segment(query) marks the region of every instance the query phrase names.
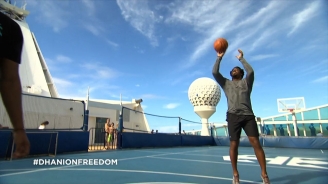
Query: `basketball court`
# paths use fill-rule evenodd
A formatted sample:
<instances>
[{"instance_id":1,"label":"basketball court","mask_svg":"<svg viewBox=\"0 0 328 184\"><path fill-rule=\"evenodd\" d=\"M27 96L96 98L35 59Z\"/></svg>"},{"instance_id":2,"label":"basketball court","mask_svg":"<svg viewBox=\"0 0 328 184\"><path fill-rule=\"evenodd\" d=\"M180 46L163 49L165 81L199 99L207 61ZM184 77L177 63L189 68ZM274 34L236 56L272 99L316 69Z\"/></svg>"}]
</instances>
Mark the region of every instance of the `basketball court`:
<instances>
[{"instance_id":1,"label":"basketball court","mask_svg":"<svg viewBox=\"0 0 328 184\"><path fill-rule=\"evenodd\" d=\"M82 184L97 183L183 183L218 183L223 184L232 182L232 178L228 147L211 146L211 147L160 148L158 149L144 149L116 150L86 153L57 155L56 157L35 157L18 160L6 161L0 161L0 183L13 184L23 183L32 184L78 183ZM320 150L264 148L267 156L267 170L272 183L287 184L302 184L325 183L328 179L328 150ZM241 183L261 183L260 170L253 152L253 149L248 147L240 147L239 152L239 168ZM64 159L68 160L77 159L108 159L113 161L107 165L35 165L35 159Z\"/></svg>"}]
</instances>

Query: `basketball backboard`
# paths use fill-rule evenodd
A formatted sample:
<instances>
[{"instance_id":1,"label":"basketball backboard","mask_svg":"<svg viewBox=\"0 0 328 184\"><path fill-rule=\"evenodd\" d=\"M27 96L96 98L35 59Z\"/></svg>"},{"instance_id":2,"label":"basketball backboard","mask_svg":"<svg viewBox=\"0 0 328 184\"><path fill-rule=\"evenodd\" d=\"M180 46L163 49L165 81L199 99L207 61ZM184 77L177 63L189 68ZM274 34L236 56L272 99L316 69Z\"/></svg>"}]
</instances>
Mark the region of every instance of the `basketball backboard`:
<instances>
[{"instance_id":1,"label":"basketball backboard","mask_svg":"<svg viewBox=\"0 0 328 184\"><path fill-rule=\"evenodd\" d=\"M306 109L304 97L296 97L294 98L285 98L277 99L278 111L278 112L282 112L286 113L287 112L291 112L292 109L294 112L301 111Z\"/></svg>"}]
</instances>

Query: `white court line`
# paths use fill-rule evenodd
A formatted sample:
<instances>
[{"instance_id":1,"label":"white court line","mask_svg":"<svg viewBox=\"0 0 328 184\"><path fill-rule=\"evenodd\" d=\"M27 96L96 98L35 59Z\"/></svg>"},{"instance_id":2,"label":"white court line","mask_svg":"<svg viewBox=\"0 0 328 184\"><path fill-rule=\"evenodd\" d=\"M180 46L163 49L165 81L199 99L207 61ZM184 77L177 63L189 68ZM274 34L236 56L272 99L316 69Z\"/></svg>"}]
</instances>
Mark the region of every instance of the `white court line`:
<instances>
[{"instance_id":1,"label":"white court line","mask_svg":"<svg viewBox=\"0 0 328 184\"><path fill-rule=\"evenodd\" d=\"M203 154L187 154L189 153L183 155L197 156L210 157L220 157L220 158L227 155L227 154L222 155L216 154L218 155Z\"/></svg>"},{"instance_id":2,"label":"white court line","mask_svg":"<svg viewBox=\"0 0 328 184\"><path fill-rule=\"evenodd\" d=\"M156 151L154 151L148 150L150 151L144 150L137 150L140 152L156 153L163 153L164 154L169 152ZM190 152L203 152L208 150L189 150L191 151L185 151L181 153ZM180 153L178 152L177 152L175 153Z\"/></svg>"},{"instance_id":3,"label":"white court line","mask_svg":"<svg viewBox=\"0 0 328 184\"><path fill-rule=\"evenodd\" d=\"M143 182L139 183L125 183L128 184L173 184L171 183L178 184L198 184L196 183L189 183L175 182Z\"/></svg>"},{"instance_id":4,"label":"white court line","mask_svg":"<svg viewBox=\"0 0 328 184\"><path fill-rule=\"evenodd\" d=\"M199 162L209 163L218 164L225 164L229 165L232 163L228 162L224 162L210 161L198 160L186 159L170 158L166 158L162 157L152 156L151 158L163 159L170 160L178 160L182 161ZM326 172L325 169L320 170L318 169L303 168L295 167L290 167L276 166L272 166L267 164L267 167L276 168L288 169L295 170L295 169L299 170L316 171ZM239 161L238 165L252 166L259 167L259 165L257 164L250 164L240 163Z\"/></svg>"},{"instance_id":5,"label":"white court line","mask_svg":"<svg viewBox=\"0 0 328 184\"><path fill-rule=\"evenodd\" d=\"M0 175L0 177L16 175L31 173L44 171L51 170L56 170L62 168L75 167L82 166L84 165L74 165L72 166L67 166L51 168L38 169L34 170L19 172L15 173L11 173ZM128 158L118 159L120 161L136 159L147 158L155 156L162 156L175 154L179 154L187 152L193 152L198 150L194 150L192 151L179 152L173 153L161 154L151 155L135 157ZM54 159L56 159L55 157Z\"/></svg>"},{"instance_id":6,"label":"white court line","mask_svg":"<svg viewBox=\"0 0 328 184\"><path fill-rule=\"evenodd\" d=\"M212 157L222 157L227 155L229 153L225 154L214 154L216 155L210 154L201 154L203 153L195 154L191 154L186 152L203 152L208 150L196 150L192 151L180 152L182 153L178 152L173 154L180 154L194 156ZM148 150L150 151L143 150L139 150L139 152L155 153L159 153L168 154L167 152L155 151Z\"/></svg>"},{"instance_id":7,"label":"white court line","mask_svg":"<svg viewBox=\"0 0 328 184\"><path fill-rule=\"evenodd\" d=\"M128 184L173 184L171 183L178 184L198 184L196 183L189 183L175 182L143 182L139 183L125 183Z\"/></svg>"},{"instance_id":8,"label":"white court line","mask_svg":"<svg viewBox=\"0 0 328 184\"><path fill-rule=\"evenodd\" d=\"M111 169L85 169L78 168L74 169L60 169L58 170L65 171L70 171L68 170L75 171L105 171L110 172L108 171L121 172L128 172L139 173L154 174L171 175L180 176L184 176L200 178L214 179L221 180L227 180L232 181L232 178L227 178L211 176L199 175L188 174L178 173L163 172L153 171L134 170L129 170ZM245 182L262 184L262 182L258 182L246 180L241 180L239 181Z\"/></svg>"},{"instance_id":9,"label":"white court line","mask_svg":"<svg viewBox=\"0 0 328 184\"><path fill-rule=\"evenodd\" d=\"M35 170L35 168L30 168L28 169L6 169L0 170L0 172L4 172L15 171L22 171Z\"/></svg>"},{"instance_id":10,"label":"white court line","mask_svg":"<svg viewBox=\"0 0 328 184\"><path fill-rule=\"evenodd\" d=\"M64 168L73 167L75 166L64 166L62 167L50 168L38 169L34 170L26 171L15 173L11 173L0 175L0 177L8 176L17 175L31 173L43 171L50 170L56 170L60 168Z\"/></svg>"},{"instance_id":11,"label":"white court line","mask_svg":"<svg viewBox=\"0 0 328 184\"><path fill-rule=\"evenodd\" d=\"M229 156L229 153L225 154L218 154L214 155L212 154L190 154L188 153L183 155L197 156L210 157L218 157L222 158L224 156ZM276 154L266 154L266 156L276 156ZM254 151L251 155L251 153L246 154L249 155L255 156ZM244 154L240 154L238 155L242 155Z\"/></svg>"},{"instance_id":12,"label":"white court line","mask_svg":"<svg viewBox=\"0 0 328 184\"><path fill-rule=\"evenodd\" d=\"M162 156L171 155L178 154L182 154L190 152L196 152L200 150L194 150L192 151L177 152L173 153L167 153L152 155L144 156L134 157L128 158L118 159L119 161L126 160L136 159L143 158L147 158L157 156Z\"/></svg>"},{"instance_id":13,"label":"white court line","mask_svg":"<svg viewBox=\"0 0 328 184\"><path fill-rule=\"evenodd\" d=\"M34 157L27 157L20 159L16 159L9 161L12 162L18 162L31 161L31 162L35 159L63 159L76 158L79 156L88 156L96 154L99 155L104 155L109 156L110 154L117 153L127 152L128 151L129 153L134 152L143 152L164 153L168 153L166 152L153 151L137 150L116 150L118 151L113 151L105 152L107 151L101 152L92 152L84 153L68 154L58 155L55 157L44 156L38 157L32 156ZM202 150L192 150L192 152L195 151L204 151ZM180 152L177 152L177 153L181 153ZM3 162L6 163L4 160ZM184 153L185 152L181 152L182 153ZM0 161L1 164L2 161Z\"/></svg>"}]
</instances>

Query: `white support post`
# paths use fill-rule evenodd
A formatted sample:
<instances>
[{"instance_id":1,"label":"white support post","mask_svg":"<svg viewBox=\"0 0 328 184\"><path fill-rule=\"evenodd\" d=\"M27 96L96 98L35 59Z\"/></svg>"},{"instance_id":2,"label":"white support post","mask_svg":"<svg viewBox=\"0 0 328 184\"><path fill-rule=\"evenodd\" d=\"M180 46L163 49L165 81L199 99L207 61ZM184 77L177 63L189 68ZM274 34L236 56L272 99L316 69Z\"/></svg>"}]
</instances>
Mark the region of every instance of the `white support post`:
<instances>
[{"instance_id":1,"label":"white support post","mask_svg":"<svg viewBox=\"0 0 328 184\"><path fill-rule=\"evenodd\" d=\"M291 136L290 125L291 124L287 124L287 131L289 136Z\"/></svg>"},{"instance_id":2,"label":"white support post","mask_svg":"<svg viewBox=\"0 0 328 184\"><path fill-rule=\"evenodd\" d=\"M216 126L213 126L214 136L215 138L217 135L217 130Z\"/></svg>"},{"instance_id":3,"label":"white support post","mask_svg":"<svg viewBox=\"0 0 328 184\"><path fill-rule=\"evenodd\" d=\"M274 123L273 126L274 136L277 136L276 127L276 125Z\"/></svg>"},{"instance_id":4,"label":"white support post","mask_svg":"<svg viewBox=\"0 0 328 184\"><path fill-rule=\"evenodd\" d=\"M258 124L259 133L262 134L263 134L262 129L262 128L261 124Z\"/></svg>"},{"instance_id":5,"label":"white support post","mask_svg":"<svg viewBox=\"0 0 328 184\"><path fill-rule=\"evenodd\" d=\"M294 131L295 137L298 137L299 136L298 133L297 121L296 116L294 112L292 112L292 117L293 121Z\"/></svg>"}]
</instances>

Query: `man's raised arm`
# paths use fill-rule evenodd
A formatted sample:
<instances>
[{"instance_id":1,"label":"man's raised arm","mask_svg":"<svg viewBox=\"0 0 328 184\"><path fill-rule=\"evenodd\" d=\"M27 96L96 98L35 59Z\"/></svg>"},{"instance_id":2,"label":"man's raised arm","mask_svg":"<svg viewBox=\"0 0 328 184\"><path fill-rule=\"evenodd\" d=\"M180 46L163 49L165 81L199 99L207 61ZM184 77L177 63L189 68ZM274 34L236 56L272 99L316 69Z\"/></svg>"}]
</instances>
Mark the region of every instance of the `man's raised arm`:
<instances>
[{"instance_id":1,"label":"man's raised arm","mask_svg":"<svg viewBox=\"0 0 328 184\"><path fill-rule=\"evenodd\" d=\"M248 84L251 88L253 87L254 79L254 71L250 64L245 60L243 56L243 52L240 50L238 50L240 54L238 55L240 56L237 56L238 59L242 64L247 73L246 76L246 80Z\"/></svg>"},{"instance_id":2,"label":"man's raised arm","mask_svg":"<svg viewBox=\"0 0 328 184\"><path fill-rule=\"evenodd\" d=\"M222 56L219 56L219 54L213 67L213 68L212 72L213 76L222 88L223 88L227 79L223 77L221 73L219 72L221 60L222 60Z\"/></svg>"}]
</instances>

